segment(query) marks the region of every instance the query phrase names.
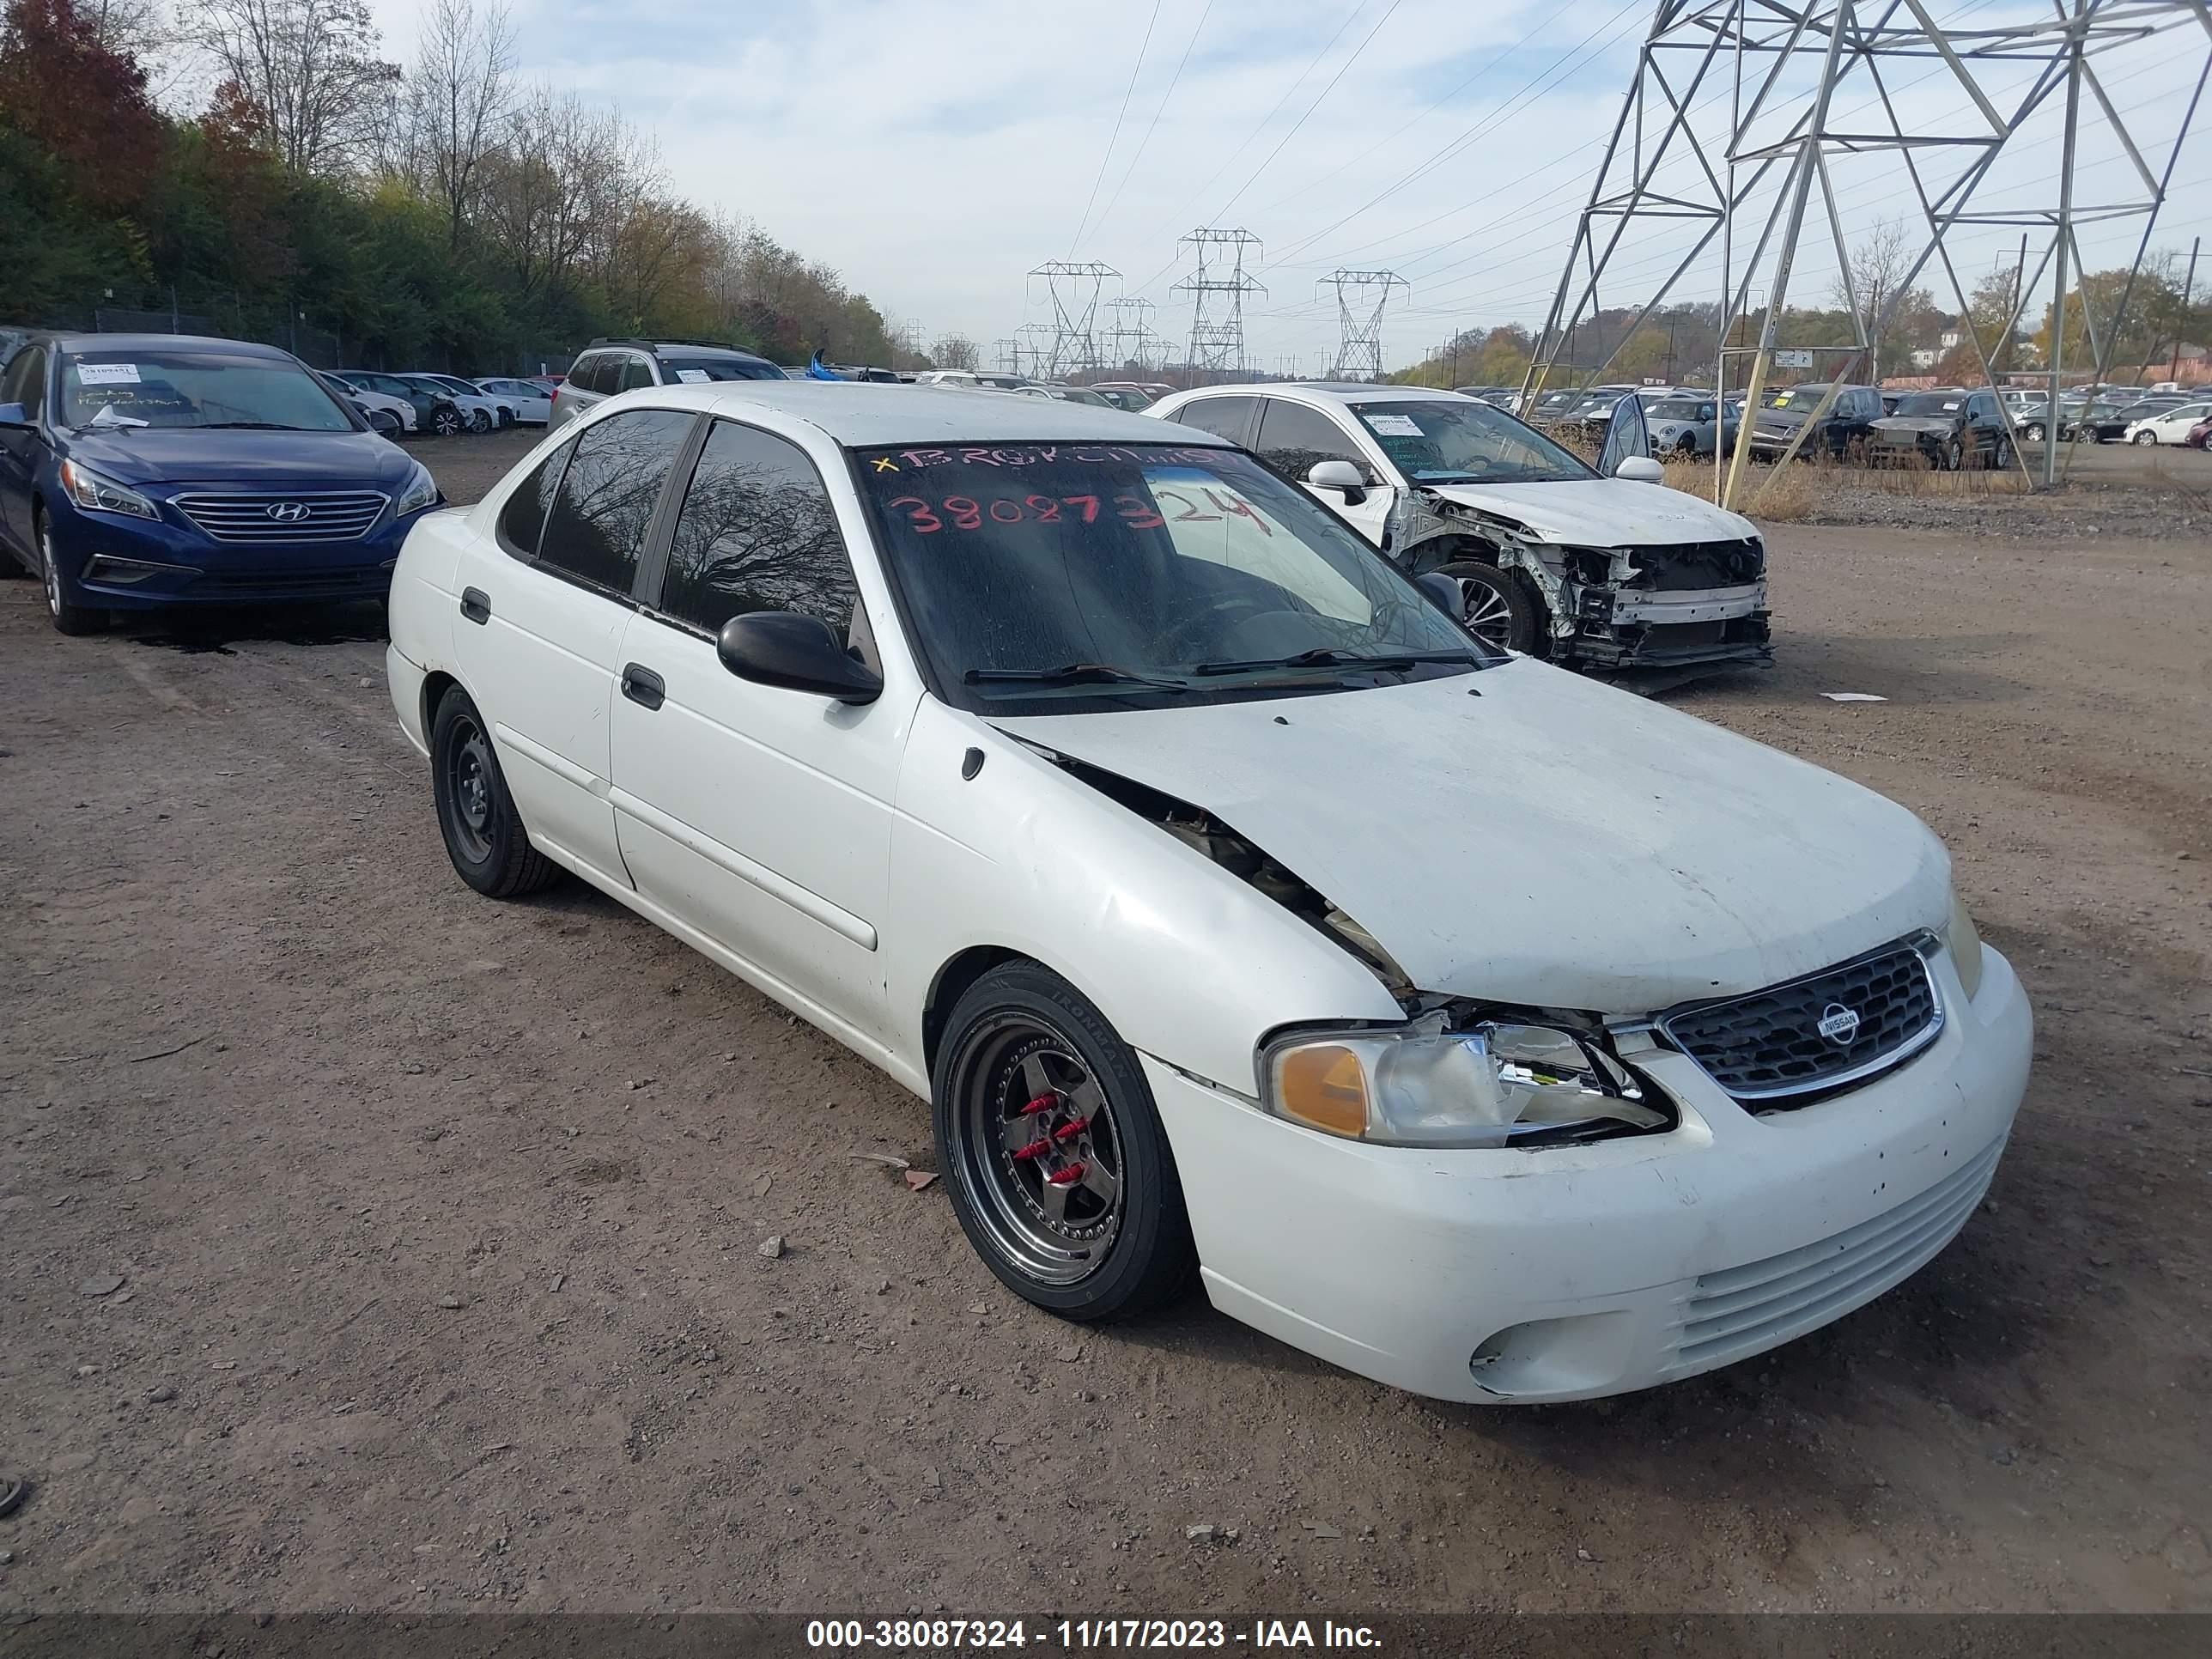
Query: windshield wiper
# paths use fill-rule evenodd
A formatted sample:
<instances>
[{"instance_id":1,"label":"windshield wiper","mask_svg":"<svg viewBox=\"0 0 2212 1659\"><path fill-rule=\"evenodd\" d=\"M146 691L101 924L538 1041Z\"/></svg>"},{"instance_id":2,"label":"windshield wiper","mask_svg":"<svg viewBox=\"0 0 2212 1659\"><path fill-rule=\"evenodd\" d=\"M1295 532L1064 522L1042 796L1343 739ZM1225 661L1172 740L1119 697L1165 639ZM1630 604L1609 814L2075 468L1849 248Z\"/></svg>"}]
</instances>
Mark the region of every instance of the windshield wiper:
<instances>
[{"instance_id":1,"label":"windshield wiper","mask_svg":"<svg viewBox=\"0 0 2212 1659\"><path fill-rule=\"evenodd\" d=\"M306 431L323 429L302 428L288 424L258 421L228 421L224 422L207 422L198 423L199 429L255 429L295 431Z\"/></svg>"},{"instance_id":2,"label":"windshield wiper","mask_svg":"<svg viewBox=\"0 0 2212 1659\"><path fill-rule=\"evenodd\" d=\"M963 681L969 684L1130 684L1186 694L1195 689L1182 682L1143 675L1109 665L1092 662L1079 662L1052 668L1026 669L970 669L963 675Z\"/></svg>"},{"instance_id":3,"label":"windshield wiper","mask_svg":"<svg viewBox=\"0 0 2212 1659\"><path fill-rule=\"evenodd\" d=\"M1378 671L1404 670L1425 663L1479 663L1481 659L1468 652L1415 652L1371 655L1341 651L1332 647L1321 647L1277 659L1207 662L1197 665L1191 672L1197 675L1217 675L1278 669L1326 668L1352 668Z\"/></svg>"}]
</instances>

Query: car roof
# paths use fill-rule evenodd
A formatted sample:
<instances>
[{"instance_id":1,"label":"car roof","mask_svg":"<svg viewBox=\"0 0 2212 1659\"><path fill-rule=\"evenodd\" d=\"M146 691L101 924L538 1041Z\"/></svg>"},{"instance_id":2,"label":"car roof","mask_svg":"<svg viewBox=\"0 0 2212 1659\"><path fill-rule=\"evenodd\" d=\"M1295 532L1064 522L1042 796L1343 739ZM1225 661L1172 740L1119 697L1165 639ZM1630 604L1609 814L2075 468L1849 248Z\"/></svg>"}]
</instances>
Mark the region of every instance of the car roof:
<instances>
[{"instance_id":1,"label":"car roof","mask_svg":"<svg viewBox=\"0 0 2212 1659\"><path fill-rule=\"evenodd\" d=\"M64 352L219 349L231 355L261 357L281 362L294 362L289 352L261 343L221 337L161 333L147 334L99 333L58 333L43 337L45 343Z\"/></svg>"},{"instance_id":2,"label":"car roof","mask_svg":"<svg viewBox=\"0 0 2212 1659\"><path fill-rule=\"evenodd\" d=\"M1172 443L1179 447L1231 447L1226 440L1194 429L1164 437L1162 422L1152 416L1056 398L1018 398L953 387L805 380L745 381L665 386L623 395L637 406L687 408L742 417L750 408L774 411L808 422L844 447L857 447L897 444L1026 442Z\"/></svg>"},{"instance_id":3,"label":"car roof","mask_svg":"<svg viewBox=\"0 0 2212 1659\"><path fill-rule=\"evenodd\" d=\"M1221 385L1192 389L1205 395L1283 396L1322 402L1409 402L1443 399L1472 402L1480 401L1447 389L1359 382L1289 381Z\"/></svg>"}]
</instances>

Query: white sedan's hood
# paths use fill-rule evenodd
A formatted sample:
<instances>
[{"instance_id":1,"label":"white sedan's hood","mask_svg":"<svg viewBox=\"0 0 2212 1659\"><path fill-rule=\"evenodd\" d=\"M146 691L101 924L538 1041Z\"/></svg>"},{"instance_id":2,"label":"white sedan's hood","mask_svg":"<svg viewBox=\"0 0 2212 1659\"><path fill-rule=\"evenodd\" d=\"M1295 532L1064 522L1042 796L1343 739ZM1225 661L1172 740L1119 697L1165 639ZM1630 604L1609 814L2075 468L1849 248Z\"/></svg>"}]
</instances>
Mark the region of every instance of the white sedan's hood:
<instances>
[{"instance_id":1,"label":"white sedan's hood","mask_svg":"<svg viewBox=\"0 0 2212 1659\"><path fill-rule=\"evenodd\" d=\"M1614 478L1595 478L1562 482L1492 485L1452 483L1431 487L1447 501L1513 520L1545 542L1567 545L1598 547L1653 545L1747 539L1758 533L1750 520L1669 487Z\"/></svg>"},{"instance_id":2,"label":"white sedan's hood","mask_svg":"<svg viewBox=\"0 0 2212 1659\"><path fill-rule=\"evenodd\" d=\"M1286 866L1374 934L1421 990L1618 1014L1645 1014L1686 1000L1752 990L1829 965L1948 917L1948 857L1911 812L1862 787L1677 711L1533 662L1521 660L1483 672L1382 689L1176 709L1011 719L995 722L1016 735L1203 806Z\"/></svg>"}]
</instances>

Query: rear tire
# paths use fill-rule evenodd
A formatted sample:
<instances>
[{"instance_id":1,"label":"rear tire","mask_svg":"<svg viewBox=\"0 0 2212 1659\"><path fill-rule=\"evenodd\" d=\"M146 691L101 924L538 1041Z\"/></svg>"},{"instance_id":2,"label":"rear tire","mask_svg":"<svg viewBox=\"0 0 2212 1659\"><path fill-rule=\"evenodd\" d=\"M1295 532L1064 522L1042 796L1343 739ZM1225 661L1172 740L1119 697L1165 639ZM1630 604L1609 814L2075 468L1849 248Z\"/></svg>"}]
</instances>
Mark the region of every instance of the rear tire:
<instances>
[{"instance_id":1,"label":"rear tire","mask_svg":"<svg viewBox=\"0 0 2212 1659\"><path fill-rule=\"evenodd\" d=\"M447 437L459 434L464 422L458 410L449 406L441 406L434 410L431 418L432 431L439 437Z\"/></svg>"},{"instance_id":2,"label":"rear tire","mask_svg":"<svg viewBox=\"0 0 2212 1659\"><path fill-rule=\"evenodd\" d=\"M1010 1289L1036 1306L1073 1322L1105 1322L1141 1316L1186 1293L1199 1266L1179 1176L1142 1069L1104 1017L1066 981L1030 962L1012 962L986 973L957 1002L933 1076L933 1113L939 1154L956 1216L986 1267Z\"/></svg>"},{"instance_id":3,"label":"rear tire","mask_svg":"<svg viewBox=\"0 0 2212 1659\"><path fill-rule=\"evenodd\" d=\"M1471 562L1443 566L1441 573L1458 583L1462 595L1462 626L1488 645L1530 655L1541 655L1546 641L1547 608L1518 574Z\"/></svg>"},{"instance_id":4,"label":"rear tire","mask_svg":"<svg viewBox=\"0 0 2212 1659\"><path fill-rule=\"evenodd\" d=\"M502 899L521 896L544 888L558 877L561 868L531 845L526 828L505 782L487 726L471 698L457 687L446 692L433 720L431 738L434 793L441 833L454 868L467 885L487 896Z\"/></svg>"},{"instance_id":5,"label":"rear tire","mask_svg":"<svg viewBox=\"0 0 2212 1659\"><path fill-rule=\"evenodd\" d=\"M470 417L471 430L478 434L487 434L493 430L493 418L488 411L477 410L471 412Z\"/></svg>"},{"instance_id":6,"label":"rear tire","mask_svg":"<svg viewBox=\"0 0 2212 1659\"><path fill-rule=\"evenodd\" d=\"M2045 426L2040 422L2032 422L2022 428L2022 435L2026 441L2039 443L2043 441L2045 435Z\"/></svg>"},{"instance_id":7,"label":"rear tire","mask_svg":"<svg viewBox=\"0 0 2212 1659\"><path fill-rule=\"evenodd\" d=\"M2154 434L2148 431L2136 433L2131 441L2138 445L2154 445L2158 441Z\"/></svg>"}]
</instances>

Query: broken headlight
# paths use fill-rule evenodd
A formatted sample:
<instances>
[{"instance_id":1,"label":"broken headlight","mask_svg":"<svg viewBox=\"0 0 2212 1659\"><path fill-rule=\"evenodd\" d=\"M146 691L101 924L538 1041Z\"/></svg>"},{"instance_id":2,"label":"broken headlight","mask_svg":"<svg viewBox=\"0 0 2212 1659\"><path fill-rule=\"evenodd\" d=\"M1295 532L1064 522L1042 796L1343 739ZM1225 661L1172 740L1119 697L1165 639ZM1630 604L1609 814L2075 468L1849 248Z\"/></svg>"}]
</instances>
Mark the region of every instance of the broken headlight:
<instances>
[{"instance_id":1,"label":"broken headlight","mask_svg":"<svg viewBox=\"0 0 2212 1659\"><path fill-rule=\"evenodd\" d=\"M1675 1120L1656 1095L1589 1034L1503 1019L1452 1020L1448 1010L1438 1010L1391 1030L1292 1033L1266 1044L1260 1057L1263 1104L1277 1116L1326 1133L1376 1144L1439 1147L1497 1147L1572 1142L1668 1128Z\"/></svg>"}]
</instances>

